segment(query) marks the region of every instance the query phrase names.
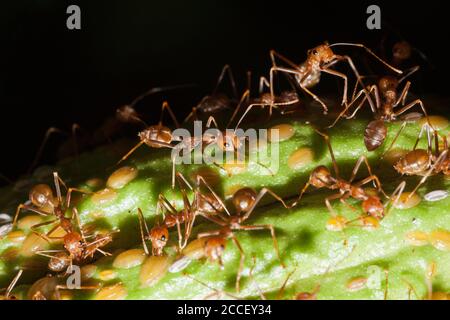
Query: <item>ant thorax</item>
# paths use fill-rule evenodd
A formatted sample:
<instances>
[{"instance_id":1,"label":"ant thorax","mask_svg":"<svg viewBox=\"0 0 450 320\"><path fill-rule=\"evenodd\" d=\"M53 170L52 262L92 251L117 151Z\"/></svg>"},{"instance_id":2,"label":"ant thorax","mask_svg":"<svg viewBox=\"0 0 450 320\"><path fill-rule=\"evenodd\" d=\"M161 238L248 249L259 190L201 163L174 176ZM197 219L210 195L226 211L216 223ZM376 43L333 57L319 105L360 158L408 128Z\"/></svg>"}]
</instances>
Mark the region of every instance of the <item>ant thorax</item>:
<instances>
[{"instance_id":1,"label":"ant thorax","mask_svg":"<svg viewBox=\"0 0 450 320\"><path fill-rule=\"evenodd\" d=\"M308 59L306 62L302 63L299 67L299 74L295 74L295 78L300 85L304 87L309 88L313 87L319 83L320 81L321 76L320 65L318 62L310 62Z\"/></svg>"}]
</instances>

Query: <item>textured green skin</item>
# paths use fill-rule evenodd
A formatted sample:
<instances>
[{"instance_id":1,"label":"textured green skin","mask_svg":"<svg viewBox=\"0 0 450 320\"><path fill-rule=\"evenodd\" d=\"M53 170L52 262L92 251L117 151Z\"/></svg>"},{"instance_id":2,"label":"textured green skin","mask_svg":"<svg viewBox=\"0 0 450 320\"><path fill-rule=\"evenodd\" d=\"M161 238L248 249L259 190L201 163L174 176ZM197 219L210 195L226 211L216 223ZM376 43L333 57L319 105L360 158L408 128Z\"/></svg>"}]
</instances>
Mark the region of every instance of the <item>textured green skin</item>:
<instances>
[{"instance_id":1,"label":"textured green skin","mask_svg":"<svg viewBox=\"0 0 450 320\"><path fill-rule=\"evenodd\" d=\"M441 252L429 246L414 249L404 242L404 234L411 230L429 231L440 228L450 230L449 199L434 203L422 203L417 207L407 210L393 210L378 230L372 231L350 228L345 232L349 242L347 250L355 245L353 253L343 260L342 233L326 231L324 227L329 214L323 202L325 195L322 191L317 191L307 195L298 207L289 211L278 205L270 208L258 209L249 223L270 223L276 226L277 235L286 269L281 268L275 257L269 232L239 233L238 237L247 255L246 266L248 272L252 255L256 256L255 281L264 292L276 292L290 270L297 266L286 290L287 298L297 291L311 291L319 282L321 286L318 298L379 298L384 289L370 290L366 289L352 293L347 292L343 284L351 278L366 275L368 265L377 265L390 270L389 298L398 299L407 298L407 287L403 279L411 283L420 297L425 296L424 269L427 262L437 261L439 273L434 283L440 291L449 291L449 276L450 258L448 252ZM136 208L141 207L149 221L154 212L157 195L162 192L170 199L179 200L179 194L170 189L171 166L167 150L151 150L143 147L128 161L139 169L138 177L118 192L118 197L110 203L101 206L93 203L88 197L78 205L83 223L91 222L94 218L88 213L102 210L107 213L107 218L94 223L99 226L121 229L110 249L135 247L139 241ZM219 194L235 185L250 186L255 188L268 187L284 197L294 196L307 180L312 169L319 164L330 165L330 157L322 138L302 122L291 122L297 131L293 138L280 143L280 168L275 176L261 175L263 168L257 165L251 165L249 171L229 177L214 166L223 178L217 189ZM329 133L342 176L347 177L358 157L365 153L377 167L373 168L388 191L392 191L401 180L388 164L375 161L389 144L400 124L388 124L388 139L378 151L369 153L365 149L361 135L368 120L341 121ZM128 290L130 299L178 298L200 297L212 291L178 274L169 274L152 288L139 289L138 280L139 267L127 270L119 270L117 279L123 282ZM105 147L90 154L82 155L77 164L73 162L61 163L56 168L64 180L70 185L75 185L90 177L105 177L114 170L112 166L126 148ZM216 288L223 288L227 291L234 292L234 282L238 261L237 252L230 240L225 255L225 267L223 271L211 263L193 262L186 271ZM299 147L312 147L315 153L315 162L293 172L287 165L287 157ZM18 201L26 200L26 194L6 188L1 194L0 202L5 211L12 213ZM418 132L418 125L409 124L395 146L411 149ZM11 269L22 260L11 263L0 262L0 277L2 285L6 285L13 275ZM242 297L256 297L258 292L245 275L242 281ZM447 188L447 183L439 177L433 177L420 191ZM177 166L188 177L198 166ZM355 213L335 203L336 211L355 217ZM0 242L0 254L12 244L3 238ZM407 190L412 189L417 182L417 178L408 178ZM24 276L27 284L36 279L38 272ZM328 267L332 268L325 277L319 277ZM330 258L330 253L339 255L337 259ZM359 176L363 177L367 174L364 168ZM77 172L77 168L83 168L81 175ZM415 224L411 222L413 217L417 218ZM259 246L253 245L256 239ZM384 181L396 181L389 184Z\"/></svg>"}]
</instances>

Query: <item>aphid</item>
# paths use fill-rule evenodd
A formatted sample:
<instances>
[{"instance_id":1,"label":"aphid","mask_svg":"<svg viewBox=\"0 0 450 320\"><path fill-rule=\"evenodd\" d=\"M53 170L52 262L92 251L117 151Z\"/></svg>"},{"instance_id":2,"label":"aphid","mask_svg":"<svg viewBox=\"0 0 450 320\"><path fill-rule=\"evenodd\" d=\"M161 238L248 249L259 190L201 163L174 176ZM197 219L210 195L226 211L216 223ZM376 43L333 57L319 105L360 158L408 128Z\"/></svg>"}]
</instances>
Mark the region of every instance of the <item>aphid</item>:
<instances>
[{"instance_id":1,"label":"aphid","mask_svg":"<svg viewBox=\"0 0 450 320\"><path fill-rule=\"evenodd\" d=\"M197 119L199 114L206 115L211 116L209 115L215 114L221 111L230 109L236 104L238 97L237 89L232 71L230 65L225 65L222 70L215 87L211 94L204 97L202 99L194 108L193 106L191 113L185 118L184 123L188 121L192 118ZM233 98L231 99L226 95L218 92L218 90L223 81L225 75L228 75L233 94Z\"/></svg>"},{"instance_id":2,"label":"aphid","mask_svg":"<svg viewBox=\"0 0 450 320\"><path fill-rule=\"evenodd\" d=\"M423 176L419 183L409 195L408 198L411 198L420 187L427 180L429 176L441 173L447 176L450 175L450 162L449 149L446 136L443 136L443 144L442 151L439 145L438 133L435 129L433 131L435 146L434 145L435 150L433 151L431 132L431 128L426 124L422 127L412 151L409 152L401 158L394 166L395 170L401 174ZM427 136L427 140L428 146L427 150L421 149L416 149L418 143L425 129Z\"/></svg>"},{"instance_id":3,"label":"aphid","mask_svg":"<svg viewBox=\"0 0 450 320\"><path fill-rule=\"evenodd\" d=\"M308 181L301 191L299 197L291 206L295 206L301 199L303 194L307 189L311 185L317 188L327 188L331 190L338 190L339 192L326 198L325 203L329 211L333 217L338 216L329 202L338 198L344 204L353 209L345 200L351 198L362 201L362 209L364 213L379 219L383 218L386 213L385 207L380 198L376 195L370 195L361 187L370 182L374 182L378 190L384 194L381 184L377 176L373 174L367 159L364 155L359 158L348 181L343 179L339 175L339 169L336 161L334 155L328 135L316 130L316 132L324 138L329 150L335 175L334 177L326 166L317 166L312 172ZM364 161L369 173L368 177L356 183L353 182L360 167ZM395 203L406 185L403 181L393 193L390 199L396 198Z\"/></svg>"},{"instance_id":4,"label":"aphid","mask_svg":"<svg viewBox=\"0 0 450 320\"><path fill-rule=\"evenodd\" d=\"M364 142L368 151L374 151L383 144L387 134L387 129L385 123L396 121L398 117L415 106L419 105L424 115L428 120L428 115L422 101L417 99L405 105L411 82L408 80L401 92L399 92L399 86L404 79L412 73L410 73L399 80L392 76L385 76L380 79L377 84L371 86L358 92L352 101L339 115L330 127L333 127L341 117L345 117L349 119L353 118L367 100L374 115L375 119L368 124L364 133ZM349 109L358 98L363 94L367 94L361 100L359 104L350 115L345 116ZM393 144L406 125L407 121L405 120L394 138ZM375 103L369 98L370 94L374 94ZM398 110L395 109L401 104L402 107Z\"/></svg>"},{"instance_id":5,"label":"aphid","mask_svg":"<svg viewBox=\"0 0 450 320\"><path fill-rule=\"evenodd\" d=\"M12 291L17 283L23 272L22 268L16 275L11 282L5 291L5 293L1 295L0 296L0 300L15 300L18 298L10 293L12 292Z\"/></svg>"},{"instance_id":6,"label":"aphid","mask_svg":"<svg viewBox=\"0 0 450 320\"><path fill-rule=\"evenodd\" d=\"M340 61L346 60L357 78L357 81L362 85L359 74L350 57L337 55L332 51L331 47L338 46L352 46L364 48L367 52L373 56L379 61L398 74L403 72L391 66L380 58L368 48L362 44L342 43L331 44L325 43L308 51L307 57L306 61L299 65L294 63L272 49L270 53L273 65L270 71L270 88L272 99L274 101L274 89L273 85L274 79L274 72L282 72L294 75L297 83L303 91L309 95L322 106L324 114L327 114L328 110L327 106L320 98L309 90L313 87L320 81L321 73L324 72L343 79L344 81L344 87L342 101L342 105L347 105L347 95L348 81L346 75L330 68ZM278 58L289 66L289 68L281 67L277 66L275 59Z\"/></svg>"},{"instance_id":7,"label":"aphid","mask_svg":"<svg viewBox=\"0 0 450 320\"><path fill-rule=\"evenodd\" d=\"M245 225L246 221L253 212L256 206L266 193L270 194L278 201L282 203L285 208L288 208L283 199L267 188L263 188L259 193L250 188L242 188L233 194L232 202L235 208L235 214L231 215L225 215L220 212L215 215L201 215L205 218L219 225L219 229L198 234L198 238L205 238L204 249L205 256L212 262L217 262L223 267L222 257L226 246L227 239L231 239L238 249L240 253L240 263L236 280L236 289L239 293L240 287L240 280L244 266L245 256L244 251L235 235L234 231L270 230L274 248L281 265L284 267L279 251L278 244L273 225L268 224L262 225Z\"/></svg>"}]
</instances>

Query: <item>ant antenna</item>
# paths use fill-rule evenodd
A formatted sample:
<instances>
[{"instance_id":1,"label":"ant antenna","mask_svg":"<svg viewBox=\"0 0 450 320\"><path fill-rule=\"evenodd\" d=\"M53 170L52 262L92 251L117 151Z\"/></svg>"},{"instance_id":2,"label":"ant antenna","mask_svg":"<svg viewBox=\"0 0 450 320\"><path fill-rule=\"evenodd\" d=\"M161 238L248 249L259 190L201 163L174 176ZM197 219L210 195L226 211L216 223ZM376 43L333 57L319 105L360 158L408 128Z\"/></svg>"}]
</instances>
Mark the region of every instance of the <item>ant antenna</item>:
<instances>
[{"instance_id":1,"label":"ant antenna","mask_svg":"<svg viewBox=\"0 0 450 320\"><path fill-rule=\"evenodd\" d=\"M343 43L336 43L329 45L329 47L338 46L350 46L363 48L370 54L374 57L380 62L395 72L399 74L403 74L403 71L400 70L392 66L379 57L371 50L369 48L362 44L348 43Z\"/></svg>"}]
</instances>

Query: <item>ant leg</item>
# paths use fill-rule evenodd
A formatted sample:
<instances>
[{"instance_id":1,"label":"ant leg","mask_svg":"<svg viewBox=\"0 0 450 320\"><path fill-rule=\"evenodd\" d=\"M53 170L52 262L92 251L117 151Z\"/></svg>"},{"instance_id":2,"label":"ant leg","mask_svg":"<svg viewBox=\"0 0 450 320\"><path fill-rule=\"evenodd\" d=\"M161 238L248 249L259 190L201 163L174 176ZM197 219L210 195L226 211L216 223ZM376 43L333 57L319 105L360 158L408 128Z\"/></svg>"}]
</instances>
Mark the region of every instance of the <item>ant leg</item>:
<instances>
[{"instance_id":1,"label":"ant leg","mask_svg":"<svg viewBox=\"0 0 450 320\"><path fill-rule=\"evenodd\" d=\"M336 177L340 178L339 177L339 170L334 154L330 141L329 137L327 134L323 133L318 130L314 128L317 134L321 135L324 139L328 147L332 161L334 172L335 170Z\"/></svg>"},{"instance_id":2,"label":"ant leg","mask_svg":"<svg viewBox=\"0 0 450 320\"><path fill-rule=\"evenodd\" d=\"M242 273L244 266L245 258L245 254L243 249L234 234L232 234L231 237L232 240L238 249L240 253L240 259L239 268L237 273L236 282L236 290L239 294L240 290L240 281L242 274Z\"/></svg>"},{"instance_id":3,"label":"ant leg","mask_svg":"<svg viewBox=\"0 0 450 320\"><path fill-rule=\"evenodd\" d=\"M145 241L146 236L147 235L149 234L149 230L147 225L143 216L143 214L140 208L138 208L138 214L140 230L141 235L141 239L145 253L147 256L150 255L147 245ZM146 235L145 234L144 236L144 231L143 226L145 226Z\"/></svg>"},{"instance_id":4,"label":"ant leg","mask_svg":"<svg viewBox=\"0 0 450 320\"><path fill-rule=\"evenodd\" d=\"M435 262L431 262L427 267L426 272L425 279L426 277L427 295L428 300L432 300L433 288L433 278L435 277L436 271L436 266Z\"/></svg>"},{"instance_id":5,"label":"ant leg","mask_svg":"<svg viewBox=\"0 0 450 320\"><path fill-rule=\"evenodd\" d=\"M180 127L179 123L174 114L168 102L166 101L165 100L162 104L161 114L159 124L162 124L163 116L165 109L168 112L171 118L174 122L175 126L178 128Z\"/></svg>"},{"instance_id":6,"label":"ant leg","mask_svg":"<svg viewBox=\"0 0 450 320\"><path fill-rule=\"evenodd\" d=\"M359 91L365 94L365 96L358 106L353 112L353 113L347 116L346 115L346 119L351 119L356 116L356 114L362 107L365 100L368 100L368 96L370 99L370 94L372 94L372 91L375 98L375 105L374 109L373 106L369 100L369 104L371 107L372 112L375 113L381 108L381 100L378 88L376 85L371 85L368 91L364 90Z\"/></svg>"},{"instance_id":7,"label":"ant leg","mask_svg":"<svg viewBox=\"0 0 450 320\"><path fill-rule=\"evenodd\" d=\"M281 256L279 251L278 242L275 234L275 230L273 226L274 225L268 224L264 225L250 225L240 226L236 229L241 230L247 231L262 230L270 230L271 235L273 242L274 249L282 267L284 268L285 266L283 262L282 261Z\"/></svg>"},{"instance_id":8,"label":"ant leg","mask_svg":"<svg viewBox=\"0 0 450 320\"><path fill-rule=\"evenodd\" d=\"M346 56L336 56L336 60L334 61L339 61L346 60L350 67L354 73L357 79L357 84L358 82L361 86L370 105L372 112L375 113L376 111L375 107L369 93L366 89L361 77L356 67L353 62L353 61L350 57L345 55ZM336 62L330 62L332 63L329 64L324 66L323 68L326 68L330 66Z\"/></svg>"},{"instance_id":9,"label":"ant leg","mask_svg":"<svg viewBox=\"0 0 450 320\"><path fill-rule=\"evenodd\" d=\"M393 192L389 198L388 202L386 203L384 207L387 208L385 213L384 216L387 216L394 205L398 202L399 198L403 192L406 185L406 181L402 181Z\"/></svg>"},{"instance_id":10,"label":"ant leg","mask_svg":"<svg viewBox=\"0 0 450 320\"><path fill-rule=\"evenodd\" d=\"M23 269L20 269L7 288L5 293L5 297L8 299L10 295L10 294L14 288L16 284L21 276L23 272Z\"/></svg>"},{"instance_id":11,"label":"ant leg","mask_svg":"<svg viewBox=\"0 0 450 320\"><path fill-rule=\"evenodd\" d=\"M93 192L88 191L76 188L69 187L66 196L66 208L69 208L71 200L71 196L72 192L78 192L82 194L92 194Z\"/></svg>"},{"instance_id":12,"label":"ant leg","mask_svg":"<svg viewBox=\"0 0 450 320\"><path fill-rule=\"evenodd\" d=\"M198 175L196 177L197 187L200 188L201 183L206 186L209 191L211 192L214 197L224 209L228 215L229 216L231 215L222 199L218 196L210 186L205 180L202 176Z\"/></svg>"},{"instance_id":13,"label":"ant leg","mask_svg":"<svg viewBox=\"0 0 450 320\"><path fill-rule=\"evenodd\" d=\"M66 134L65 132L55 127L50 127L46 132L39 148L34 159L33 160L27 171L28 173L32 173L31 172L37 164L41 157L45 147L48 141L52 134L57 133L62 134Z\"/></svg>"},{"instance_id":14,"label":"ant leg","mask_svg":"<svg viewBox=\"0 0 450 320\"><path fill-rule=\"evenodd\" d=\"M418 65L404 71L404 76L398 80L398 82L399 84L403 82L406 78L410 77L413 73L417 72L420 68L420 66Z\"/></svg>"},{"instance_id":15,"label":"ant leg","mask_svg":"<svg viewBox=\"0 0 450 320\"><path fill-rule=\"evenodd\" d=\"M281 197L276 194L276 193L269 189L264 187L259 193L255 199L255 200L252 206L251 207L242 218L244 220L248 219L248 218L251 214L255 208L256 206L261 200L264 196L264 195L268 193L269 194L278 201L282 203L282 204L286 209L290 209L289 208Z\"/></svg>"},{"instance_id":16,"label":"ant leg","mask_svg":"<svg viewBox=\"0 0 450 320\"><path fill-rule=\"evenodd\" d=\"M237 123L235 127L235 131L237 130L240 124L243 120L247 114L253 107L258 106L263 107L267 105L268 104L262 103L253 103L248 106L243 114Z\"/></svg>"},{"instance_id":17,"label":"ant leg","mask_svg":"<svg viewBox=\"0 0 450 320\"><path fill-rule=\"evenodd\" d=\"M220 229L217 230L204 232L203 233L199 233L197 236L198 239L211 237L214 236L219 236L221 234L222 230Z\"/></svg>"},{"instance_id":18,"label":"ant leg","mask_svg":"<svg viewBox=\"0 0 450 320\"><path fill-rule=\"evenodd\" d=\"M323 72L339 77L343 79L344 81L344 88L342 100L341 106L342 105L348 106L347 101L348 95L347 97L348 83L348 79L346 75L340 72L330 69L322 69Z\"/></svg>"},{"instance_id":19,"label":"ant leg","mask_svg":"<svg viewBox=\"0 0 450 320\"><path fill-rule=\"evenodd\" d=\"M216 289L203 282L204 281L199 280L192 276L187 273L184 272L183 275L197 282L207 288L213 291L214 291L217 296L221 296L218 294L223 294L228 296L234 299L239 300L240 298L238 297L221 290ZM211 294L207 296L205 297L207 298L202 298L205 300L213 296L215 296Z\"/></svg>"},{"instance_id":20,"label":"ant leg","mask_svg":"<svg viewBox=\"0 0 450 320\"><path fill-rule=\"evenodd\" d=\"M58 222L58 219L53 219L53 220L45 222L39 223L30 227L30 231L35 232L37 232L36 228L37 229L43 226L48 225L53 223ZM59 224L53 228L48 232L47 231L47 235L51 234L59 225Z\"/></svg>"},{"instance_id":21,"label":"ant leg","mask_svg":"<svg viewBox=\"0 0 450 320\"><path fill-rule=\"evenodd\" d=\"M56 190L57 200L58 198L58 204L61 205L63 204L61 191L60 184L60 183L66 188L67 188L65 184L61 178L59 176L57 172L53 172L54 179L54 183Z\"/></svg>"},{"instance_id":22,"label":"ant leg","mask_svg":"<svg viewBox=\"0 0 450 320\"><path fill-rule=\"evenodd\" d=\"M275 58L279 58L282 61L287 64L291 67L295 69L296 68L298 68L298 65L297 65L293 62L281 54L277 52L274 50L270 50L270 55L272 63L273 66L277 66L275 59Z\"/></svg>"},{"instance_id":23,"label":"ant leg","mask_svg":"<svg viewBox=\"0 0 450 320\"><path fill-rule=\"evenodd\" d=\"M330 201L337 199L338 199L344 196L344 194L342 193L339 193L332 195L325 198L325 203L327 207L327 208L333 217L339 216L338 215L335 211L331 205Z\"/></svg>"},{"instance_id":24,"label":"ant leg","mask_svg":"<svg viewBox=\"0 0 450 320\"><path fill-rule=\"evenodd\" d=\"M150 139L145 141L143 140L142 140L137 144L126 154L116 163L119 164L124 161L142 145L147 141L155 144L162 147L173 148L174 148L174 146L168 143L162 142L163 141L153 140Z\"/></svg>"},{"instance_id":25,"label":"ant leg","mask_svg":"<svg viewBox=\"0 0 450 320\"><path fill-rule=\"evenodd\" d=\"M381 183L379 179L376 175L370 175L370 176L362 180L355 184L356 187L361 187L361 186L373 181L379 192L380 192L387 198L388 198L387 194L384 191L382 187Z\"/></svg>"},{"instance_id":26,"label":"ant leg","mask_svg":"<svg viewBox=\"0 0 450 320\"><path fill-rule=\"evenodd\" d=\"M430 123L429 118L423 103L420 99L417 99L405 106L395 113L394 114L396 117L402 114L413 107L418 104L421 108L427 120L427 124L426 125L430 127L433 130L435 130L432 124Z\"/></svg>"},{"instance_id":27,"label":"ant leg","mask_svg":"<svg viewBox=\"0 0 450 320\"><path fill-rule=\"evenodd\" d=\"M188 115L183 121L183 123L185 123L193 117L194 117L194 120L197 120L198 118L197 111L197 107L192 107L192 110Z\"/></svg>"},{"instance_id":28,"label":"ant leg","mask_svg":"<svg viewBox=\"0 0 450 320\"><path fill-rule=\"evenodd\" d=\"M14 228L17 222L19 215L22 210L22 209L34 212L42 216L48 216L52 214L43 211L39 209L23 204L21 204L17 207L16 212L13 221L13 228Z\"/></svg>"},{"instance_id":29,"label":"ant leg","mask_svg":"<svg viewBox=\"0 0 450 320\"><path fill-rule=\"evenodd\" d=\"M368 170L368 172L370 176L373 176L373 174L367 158L366 156L362 155L358 160L355 165L354 170L353 168L352 174L349 180L349 183L352 183L356 176L357 172L358 172L361 165L364 162Z\"/></svg>"},{"instance_id":30,"label":"ant leg","mask_svg":"<svg viewBox=\"0 0 450 320\"><path fill-rule=\"evenodd\" d=\"M247 103L250 95L250 91L251 90L247 89L242 96L231 117L227 125L227 127L229 127L240 110L245 100L248 100L246 101ZM237 128L239 124L242 119L241 119L236 127Z\"/></svg>"},{"instance_id":31,"label":"ant leg","mask_svg":"<svg viewBox=\"0 0 450 320\"><path fill-rule=\"evenodd\" d=\"M435 162L425 174L414 189L409 195L407 199L408 200L415 194L420 187L428 178L434 171L437 167L438 167L444 162L447 157L448 152L449 150L447 149L442 152Z\"/></svg>"},{"instance_id":32,"label":"ant leg","mask_svg":"<svg viewBox=\"0 0 450 320\"><path fill-rule=\"evenodd\" d=\"M412 82L408 81L407 82L404 87L400 95L397 100L397 101L394 102L393 107L397 107L401 102L403 106L404 105L406 100L406 98L408 94L411 83Z\"/></svg>"},{"instance_id":33,"label":"ant leg","mask_svg":"<svg viewBox=\"0 0 450 320\"><path fill-rule=\"evenodd\" d=\"M79 211L75 208L73 208L72 210L74 217L75 215L75 220L77 224L78 228L80 232L80 234L84 243L86 244L86 238L81 224L78 212Z\"/></svg>"},{"instance_id":34,"label":"ant leg","mask_svg":"<svg viewBox=\"0 0 450 320\"><path fill-rule=\"evenodd\" d=\"M215 87L212 93L212 95L216 95L219 87L223 80L225 75L227 72L230 82L233 92L234 97L237 99L238 96L237 89L233 73L230 66L227 63L223 68L220 75L218 79Z\"/></svg>"},{"instance_id":35,"label":"ant leg","mask_svg":"<svg viewBox=\"0 0 450 320\"><path fill-rule=\"evenodd\" d=\"M366 97L362 98L359 105L358 106L355 110L352 115L348 116L346 116L347 111L352 107L354 102L364 93L364 90L360 90L358 93L349 104L346 105L346 106L343 110L338 116L332 124L327 127L328 129L334 127L339 120L340 118L345 117L346 119L350 119L353 118L362 106L366 99Z\"/></svg>"},{"instance_id":36,"label":"ant leg","mask_svg":"<svg viewBox=\"0 0 450 320\"><path fill-rule=\"evenodd\" d=\"M387 150L381 155L380 159L383 159L387 152L389 152L393 147L396 141L405 127L406 127L407 122L405 121L404 121L394 137L394 138L391 143Z\"/></svg>"},{"instance_id":37,"label":"ant leg","mask_svg":"<svg viewBox=\"0 0 450 320\"><path fill-rule=\"evenodd\" d=\"M367 52L384 65L393 71L399 74L403 74L404 73L400 70L392 66L388 63L382 59L377 55L370 49L364 45L363 44L355 43L335 43L331 45L330 46L330 47L335 46L350 46L359 47L365 49L366 51Z\"/></svg>"},{"instance_id":38,"label":"ant leg","mask_svg":"<svg viewBox=\"0 0 450 320\"><path fill-rule=\"evenodd\" d=\"M297 205L300 201L304 193L310 185L310 179L305 185L301 191L297 199L298 200L296 200L288 207L291 208Z\"/></svg>"},{"instance_id":39,"label":"ant leg","mask_svg":"<svg viewBox=\"0 0 450 320\"><path fill-rule=\"evenodd\" d=\"M214 127L218 129L219 127L216 121L214 116L209 116L208 121L207 119L206 127L209 128L211 127L211 122L214 126Z\"/></svg>"},{"instance_id":40,"label":"ant leg","mask_svg":"<svg viewBox=\"0 0 450 320\"><path fill-rule=\"evenodd\" d=\"M347 193L347 195L340 198L340 202L346 206L351 210L357 212L358 210L353 206L349 204L346 200L349 196L348 195Z\"/></svg>"},{"instance_id":41,"label":"ant leg","mask_svg":"<svg viewBox=\"0 0 450 320\"><path fill-rule=\"evenodd\" d=\"M264 90L264 86L265 86L270 89L270 84L268 80L263 76L260 77L259 86L259 92L260 96L262 94Z\"/></svg>"},{"instance_id":42,"label":"ant leg","mask_svg":"<svg viewBox=\"0 0 450 320\"><path fill-rule=\"evenodd\" d=\"M276 300L280 300L283 295L285 289L290 278L296 271L296 269L295 269L289 273L283 283L279 290L279 291L276 297Z\"/></svg>"}]
</instances>

